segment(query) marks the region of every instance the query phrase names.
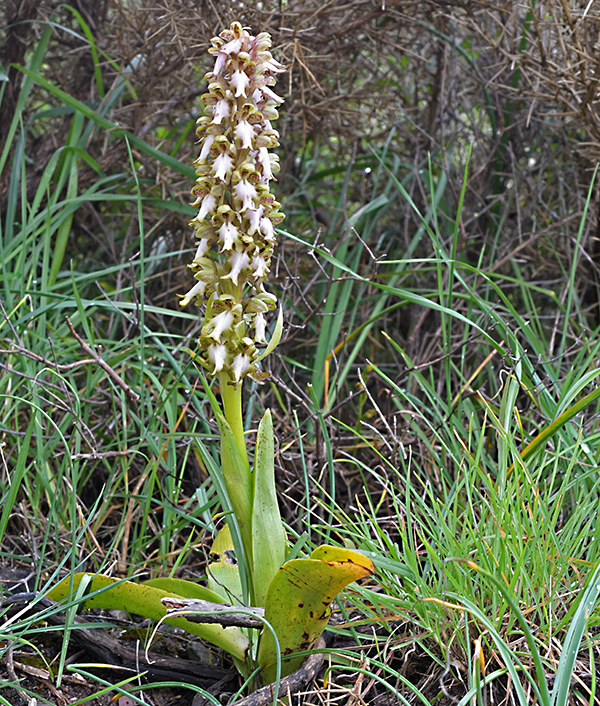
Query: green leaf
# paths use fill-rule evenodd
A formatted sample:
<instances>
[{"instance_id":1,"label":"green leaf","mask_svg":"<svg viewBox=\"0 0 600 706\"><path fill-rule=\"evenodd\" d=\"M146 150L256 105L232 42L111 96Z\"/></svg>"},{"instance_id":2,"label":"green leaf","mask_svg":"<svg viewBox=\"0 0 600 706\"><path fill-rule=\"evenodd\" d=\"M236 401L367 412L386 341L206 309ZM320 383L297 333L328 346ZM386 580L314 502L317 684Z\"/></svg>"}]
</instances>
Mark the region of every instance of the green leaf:
<instances>
[{"instance_id":1,"label":"green leaf","mask_svg":"<svg viewBox=\"0 0 600 706\"><path fill-rule=\"evenodd\" d=\"M250 471L241 457L234 433L225 417L220 412L217 416L221 437L221 464L227 492L233 511L238 523L244 546L247 552L251 551L252 487L252 480Z\"/></svg>"},{"instance_id":2,"label":"green leaf","mask_svg":"<svg viewBox=\"0 0 600 706\"><path fill-rule=\"evenodd\" d=\"M213 542L210 553L211 560L208 566L208 582L209 588L214 594L219 596L219 600L214 602L227 602L237 604L243 604L243 592L241 582L239 562L237 560L229 524L225 524L217 534Z\"/></svg>"},{"instance_id":3,"label":"green leaf","mask_svg":"<svg viewBox=\"0 0 600 706\"><path fill-rule=\"evenodd\" d=\"M3 496L2 501L3 506L0 518L0 540L3 539L11 514L14 510L15 505L18 493L21 488L28 466L28 459L31 449L32 436L36 425L36 418L32 414L32 418L29 424L24 438L20 443L20 447L15 466L12 470L12 476L10 485L7 493Z\"/></svg>"},{"instance_id":4,"label":"green leaf","mask_svg":"<svg viewBox=\"0 0 600 706\"><path fill-rule=\"evenodd\" d=\"M30 69L22 69L26 72L29 72L29 77L22 82L18 100L10 126L5 134L4 148L0 157L0 173L2 173L13 146L13 140L16 132L19 126L24 119L23 114L24 108L32 89L32 80L36 80L37 72L42 64L49 41L52 34L52 26L46 25L41 35L37 41L36 47L30 62ZM3 116L3 122L7 122L7 117ZM4 132L6 129L6 125L4 125Z\"/></svg>"},{"instance_id":5,"label":"green leaf","mask_svg":"<svg viewBox=\"0 0 600 706\"><path fill-rule=\"evenodd\" d=\"M22 72L30 79L57 97L64 103L92 120L99 126L109 132L114 137L121 138L126 136L130 143L143 153L189 178L195 179L195 173L193 168L183 164L176 159L151 146L139 137L112 122L86 104L76 99L67 93L28 68L15 64L16 68Z\"/></svg>"},{"instance_id":6,"label":"green leaf","mask_svg":"<svg viewBox=\"0 0 600 706\"><path fill-rule=\"evenodd\" d=\"M568 422L581 411L588 406L600 396L600 388L597 388L561 414L550 424L545 427L522 451L520 455L524 462L530 458L551 438ZM593 374L597 375L599 371L595 370Z\"/></svg>"},{"instance_id":7,"label":"green leaf","mask_svg":"<svg viewBox=\"0 0 600 706\"><path fill-rule=\"evenodd\" d=\"M356 551L326 546L317 548L309 559L295 559L284 564L278 571L269 587L265 607L265 617L275 630L283 657L311 648L323 631L328 621L331 603L342 589L352 582L373 574L374 566L370 559ZM276 676L276 643L271 633L264 630L261 640L258 659L264 683L270 683ZM301 665L304 656L287 659L282 665L281 676L292 673Z\"/></svg>"},{"instance_id":8,"label":"green leaf","mask_svg":"<svg viewBox=\"0 0 600 706\"><path fill-rule=\"evenodd\" d=\"M570 626L563 644L560 660L556 672L553 690L551 696L551 706L566 706L568 702L575 663L578 657L582 639L590 617L600 594L600 566L598 566L589 581Z\"/></svg>"},{"instance_id":9,"label":"green leaf","mask_svg":"<svg viewBox=\"0 0 600 706\"><path fill-rule=\"evenodd\" d=\"M183 598L192 599L203 600L216 603L222 602L222 596L218 593L208 588L189 580L167 577L159 577L141 582L141 585L148 586L172 593Z\"/></svg>"},{"instance_id":10,"label":"green leaf","mask_svg":"<svg viewBox=\"0 0 600 706\"><path fill-rule=\"evenodd\" d=\"M465 564L487 578L494 585L510 607L519 623L526 641L529 647L537 678L537 687L530 672L525 673L527 677L537 693L540 702L545 706L549 706L550 701L550 697L546 680L546 675L541 655L537 647L535 636L530 627L527 619L523 614L512 592L503 582L474 562L469 560L458 559L455 560ZM467 601L463 601L466 607L468 605ZM500 643L496 640L498 647ZM472 606L468 608L472 611Z\"/></svg>"},{"instance_id":11,"label":"green leaf","mask_svg":"<svg viewBox=\"0 0 600 706\"><path fill-rule=\"evenodd\" d=\"M101 574L77 573L73 577L68 576L48 592L47 597L55 601L61 601L73 595L85 577L91 577L88 588L90 595L83 603L83 607L124 611L155 620L160 620L165 617L167 610L160 600L165 597L183 597L177 594L148 585L143 585L111 578ZM198 636L225 650L235 658L244 661L249 643L248 639L242 631L234 627L225 628L214 624L193 623L184 618L168 618L164 622Z\"/></svg>"},{"instance_id":12,"label":"green leaf","mask_svg":"<svg viewBox=\"0 0 600 706\"><path fill-rule=\"evenodd\" d=\"M276 494L274 463L274 440L271 413L267 409L259 425L255 455L253 504L252 511L252 552L255 604L259 606L264 605L269 586L273 578L285 560L286 536L282 521Z\"/></svg>"}]
</instances>

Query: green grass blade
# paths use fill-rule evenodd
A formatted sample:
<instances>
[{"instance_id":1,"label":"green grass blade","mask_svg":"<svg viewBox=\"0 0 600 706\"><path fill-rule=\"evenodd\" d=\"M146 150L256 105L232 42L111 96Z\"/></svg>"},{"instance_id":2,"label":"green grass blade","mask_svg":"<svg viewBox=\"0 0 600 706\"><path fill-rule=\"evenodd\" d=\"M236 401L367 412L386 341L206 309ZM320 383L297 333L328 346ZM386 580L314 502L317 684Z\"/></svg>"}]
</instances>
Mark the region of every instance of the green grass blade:
<instances>
[{"instance_id":1,"label":"green grass blade","mask_svg":"<svg viewBox=\"0 0 600 706\"><path fill-rule=\"evenodd\" d=\"M584 633L587 627L589 618L592 613L600 595L600 566L598 566L589 580L586 589L582 596L566 636L556 672L554 685L551 698L551 706L567 706L571 689L571 684L574 668L579 652Z\"/></svg>"},{"instance_id":2,"label":"green grass blade","mask_svg":"<svg viewBox=\"0 0 600 706\"><path fill-rule=\"evenodd\" d=\"M75 110L80 112L115 137L122 138L126 137L132 145L153 159L185 176L192 182L195 178L195 171L190 167L183 164L173 157L151 146L146 142L129 131L121 128L87 105L71 96L67 93L28 68L18 65L16 67L32 80Z\"/></svg>"},{"instance_id":3,"label":"green grass blade","mask_svg":"<svg viewBox=\"0 0 600 706\"><path fill-rule=\"evenodd\" d=\"M587 395L574 405L565 411L533 439L523 450L520 455L524 463L528 460L553 437L574 417L593 402L600 397L600 387ZM594 371L596 376L600 371Z\"/></svg>"}]
</instances>

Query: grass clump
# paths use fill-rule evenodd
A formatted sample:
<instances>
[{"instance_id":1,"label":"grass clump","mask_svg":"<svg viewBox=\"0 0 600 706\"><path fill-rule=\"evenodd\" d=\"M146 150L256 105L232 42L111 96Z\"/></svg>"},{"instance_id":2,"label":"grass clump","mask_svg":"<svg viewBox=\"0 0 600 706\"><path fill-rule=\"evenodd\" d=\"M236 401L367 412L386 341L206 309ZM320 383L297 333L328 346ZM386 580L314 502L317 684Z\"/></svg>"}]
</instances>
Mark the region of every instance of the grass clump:
<instances>
[{"instance_id":1,"label":"grass clump","mask_svg":"<svg viewBox=\"0 0 600 706\"><path fill-rule=\"evenodd\" d=\"M338 473L353 479L348 508L330 507L337 535L371 553L381 573L381 587L363 588L356 605L371 617L370 624L386 623L394 626L374 663L386 676L386 683L405 704L455 697L462 703L485 703L494 698L512 699L521 704L592 703L595 691L593 636L598 618L595 605L598 594L597 470L598 332L588 328L574 297L559 298L548 288L526 281L515 266L512 274L501 275L456 259L456 237L445 246L438 232L419 216L436 256L389 263L374 285L406 306L417 303L436 317L438 348L429 360L417 362L407 353L407 343L387 326L380 333L386 350L359 375L363 414L352 427L337 418L332 427L343 425L348 436L338 450ZM432 273L431 289L389 286L390 274L398 266ZM432 662L425 675L397 669L399 662L410 665L413 652ZM555 305L560 326L549 327L542 313L548 304ZM574 290L575 262L569 270ZM345 270L354 279L361 281L360 274Z\"/></svg>"}]
</instances>

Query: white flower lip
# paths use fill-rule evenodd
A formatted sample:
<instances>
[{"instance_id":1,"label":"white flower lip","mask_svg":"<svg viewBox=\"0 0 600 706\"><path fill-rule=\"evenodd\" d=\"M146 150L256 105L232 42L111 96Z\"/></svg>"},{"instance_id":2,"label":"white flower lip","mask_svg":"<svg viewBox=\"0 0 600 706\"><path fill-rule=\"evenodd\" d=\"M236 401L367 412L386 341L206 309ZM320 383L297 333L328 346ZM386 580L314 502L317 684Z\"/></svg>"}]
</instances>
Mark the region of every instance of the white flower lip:
<instances>
[{"instance_id":1,"label":"white flower lip","mask_svg":"<svg viewBox=\"0 0 600 706\"><path fill-rule=\"evenodd\" d=\"M230 108L229 102L225 99L220 99L217 103L214 108L213 113L213 123L217 124L221 123L223 119L229 116Z\"/></svg>"},{"instance_id":2,"label":"white flower lip","mask_svg":"<svg viewBox=\"0 0 600 706\"><path fill-rule=\"evenodd\" d=\"M207 335L211 338L219 343L222 334L230 328L234 319L232 312L228 310L225 310L215 316L210 323L212 326L212 331Z\"/></svg>"},{"instance_id":3,"label":"white flower lip","mask_svg":"<svg viewBox=\"0 0 600 706\"><path fill-rule=\"evenodd\" d=\"M235 194L242 202L242 212L254 206L257 199L257 195L255 187L246 180L242 178L234 188Z\"/></svg>"},{"instance_id":4,"label":"white flower lip","mask_svg":"<svg viewBox=\"0 0 600 706\"><path fill-rule=\"evenodd\" d=\"M270 240L274 240L274 230L273 225L270 219L266 217L262 217L260 221L260 229L266 239Z\"/></svg>"},{"instance_id":5,"label":"white flower lip","mask_svg":"<svg viewBox=\"0 0 600 706\"><path fill-rule=\"evenodd\" d=\"M185 306L191 302L194 298L198 296L202 296L206 287L206 283L203 281L198 281L188 292L180 301L180 306Z\"/></svg>"},{"instance_id":6,"label":"white flower lip","mask_svg":"<svg viewBox=\"0 0 600 706\"><path fill-rule=\"evenodd\" d=\"M231 263L232 267L231 272L224 277L231 279L236 286L238 285L239 276L243 270L249 265L249 257L246 252L233 251L231 255Z\"/></svg>"},{"instance_id":7,"label":"white flower lip","mask_svg":"<svg viewBox=\"0 0 600 706\"><path fill-rule=\"evenodd\" d=\"M238 354L234 359L232 365L232 371L236 382L239 382L244 374L248 372L250 368L250 360L246 354Z\"/></svg>"},{"instance_id":8,"label":"white flower lip","mask_svg":"<svg viewBox=\"0 0 600 706\"><path fill-rule=\"evenodd\" d=\"M204 219L206 215L213 211L215 206L216 200L213 194L209 193L204 198L202 202L201 207L198 214L196 218L200 221Z\"/></svg>"},{"instance_id":9,"label":"white flower lip","mask_svg":"<svg viewBox=\"0 0 600 706\"><path fill-rule=\"evenodd\" d=\"M201 239L198 245L194 258L194 260L198 260L205 255L209 248L209 243L208 239Z\"/></svg>"},{"instance_id":10,"label":"white flower lip","mask_svg":"<svg viewBox=\"0 0 600 706\"><path fill-rule=\"evenodd\" d=\"M215 160L213 164L213 168L215 177L224 181L225 181L228 174L232 171L233 167L233 163L232 159L230 155L226 153L221 153Z\"/></svg>"},{"instance_id":11,"label":"white flower lip","mask_svg":"<svg viewBox=\"0 0 600 706\"><path fill-rule=\"evenodd\" d=\"M229 222L225 222L219 229L219 235L222 245L222 251L232 250L234 244L239 235L237 228L233 224Z\"/></svg>"},{"instance_id":12,"label":"white flower lip","mask_svg":"<svg viewBox=\"0 0 600 706\"><path fill-rule=\"evenodd\" d=\"M270 60L266 62L265 67L274 73L280 73L285 71L285 67L275 59L271 58Z\"/></svg>"},{"instance_id":13,"label":"white flower lip","mask_svg":"<svg viewBox=\"0 0 600 706\"><path fill-rule=\"evenodd\" d=\"M235 128L234 132L236 137L241 140L242 144L242 148L247 149L252 147L255 134L254 128L245 120L241 120Z\"/></svg>"},{"instance_id":14,"label":"white flower lip","mask_svg":"<svg viewBox=\"0 0 600 706\"><path fill-rule=\"evenodd\" d=\"M215 66L213 72L215 76L219 76L224 68L228 58L226 53L219 52L216 59Z\"/></svg>"},{"instance_id":15,"label":"white flower lip","mask_svg":"<svg viewBox=\"0 0 600 706\"><path fill-rule=\"evenodd\" d=\"M284 99L279 96L267 86L264 86L260 89L265 97L278 104L284 103Z\"/></svg>"},{"instance_id":16,"label":"white flower lip","mask_svg":"<svg viewBox=\"0 0 600 706\"><path fill-rule=\"evenodd\" d=\"M220 372L223 368L227 357L227 353L225 345L221 344L211 344L208 349L207 353L209 358L214 365L213 374Z\"/></svg>"},{"instance_id":17,"label":"white flower lip","mask_svg":"<svg viewBox=\"0 0 600 706\"><path fill-rule=\"evenodd\" d=\"M237 53L240 51L242 44L242 40L239 38L235 38L221 47L220 51L226 54L232 54Z\"/></svg>"},{"instance_id":18,"label":"white flower lip","mask_svg":"<svg viewBox=\"0 0 600 706\"><path fill-rule=\"evenodd\" d=\"M249 84L250 80L248 76L245 72L238 69L233 74L230 81L231 85L236 89L235 96L236 97L246 96L246 88Z\"/></svg>"},{"instance_id":19,"label":"white flower lip","mask_svg":"<svg viewBox=\"0 0 600 706\"><path fill-rule=\"evenodd\" d=\"M252 234L259 230L260 226L260 220L264 212L264 209L262 205L260 205L257 210L250 208L245 211L245 216L248 218L250 226L248 233Z\"/></svg>"},{"instance_id":20,"label":"white flower lip","mask_svg":"<svg viewBox=\"0 0 600 706\"><path fill-rule=\"evenodd\" d=\"M252 260L251 266L254 272L254 276L258 278L264 278L267 272L267 261L263 257L259 255L255 255Z\"/></svg>"},{"instance_id":21,"label":"white flower lip","mask_svg":"<svg viewBox=\"0 0 600 706\"><path fill-rule=\"evenodd\" d=\"M255 332L255 340L260 343L266 343L266 320L262 312L258 312L255 316L254 322Z\"/></svg>"},{"instance_id":22,"label":"white flower lip","mask_svg":"<svg viewBox=\"0 0 600 706\"><path fill-rule=\"evenodd\" d=\"M199 162L205 161L209 154L212 145L214 141L214 135L208 134L205 138L200 154L198 158Z\"/></svg>"},{"instance_id":23,"label":"white flower lip","mask_svg":"<svg viewBox=\"0 0 600 706\"><path fill-rule=\"evenodd\" d=\"M261 147L258 151L258 160L263 168L263 179L269 180L273 178L270 156L267 147Z\"/></svg>"}]
</instances>

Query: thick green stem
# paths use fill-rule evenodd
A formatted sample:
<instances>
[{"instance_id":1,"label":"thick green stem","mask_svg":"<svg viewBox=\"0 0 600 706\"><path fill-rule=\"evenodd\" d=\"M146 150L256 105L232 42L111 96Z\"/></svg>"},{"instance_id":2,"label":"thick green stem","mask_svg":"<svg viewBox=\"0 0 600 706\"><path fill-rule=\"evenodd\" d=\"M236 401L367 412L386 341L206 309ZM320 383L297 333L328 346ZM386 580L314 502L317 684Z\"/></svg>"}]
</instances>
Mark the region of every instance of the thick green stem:
<instances>
[{"instance_id":1,"label":"thick green stem","mask_svg":"<svg viewBox=\"0 0 600 706\"><path fill-rule=\"evenodd\" d=\"M229 383L230 381L228 374L224 373L219 375L219 384L223 406L224 415L234 435L240 456L245 466L249 469L250 467L244 434L242 407L242 384L240 383L235 387Z\"/></svg>"},{"instance_id":2,"label":"thick green stem","mask_svg":"<svg viewBox=\"0 0 600 706\"><path fill-rule=\"evenodd\" d=\"M254 583L252 567L252 524L253 480L248 458L244 434L242 411L242 385L233 386L229 384L228 374L220 374L219 380L225 420L221 424L221 454L222 470L231 506L236 517L246 558L246 566L250 601L254 604ZM241 564L237 568L242 571Z\"/></svg>"}]
</instances>

